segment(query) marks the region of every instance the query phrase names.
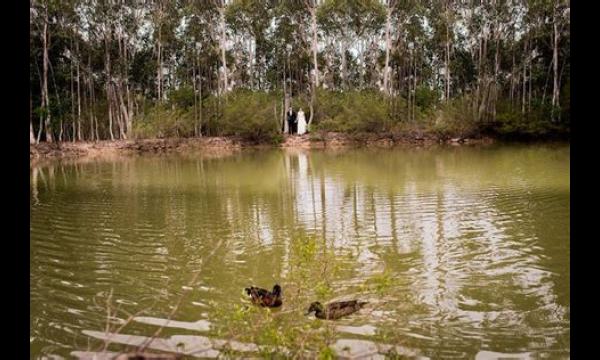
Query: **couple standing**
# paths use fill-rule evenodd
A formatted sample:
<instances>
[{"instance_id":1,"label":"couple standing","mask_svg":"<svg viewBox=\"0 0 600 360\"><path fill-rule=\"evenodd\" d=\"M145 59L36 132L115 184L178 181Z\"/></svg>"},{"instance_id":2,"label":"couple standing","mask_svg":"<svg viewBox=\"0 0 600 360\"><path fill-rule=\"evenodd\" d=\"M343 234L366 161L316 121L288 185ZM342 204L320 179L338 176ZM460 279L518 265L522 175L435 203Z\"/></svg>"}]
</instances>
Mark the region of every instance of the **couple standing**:
<instances>
[{"instance_id":1,"label":"couple standing","mask_svg":"<svg viewBox=\"0 0 600 360\"><path fill-rule=\"evenodd\" d=\"M293 134L297 134L301 135L306 133L307 124L305 118L305 114L301 108L297 114L291 106L287 113L288 130L290 135Z\"/></svg>"}]
</instances>

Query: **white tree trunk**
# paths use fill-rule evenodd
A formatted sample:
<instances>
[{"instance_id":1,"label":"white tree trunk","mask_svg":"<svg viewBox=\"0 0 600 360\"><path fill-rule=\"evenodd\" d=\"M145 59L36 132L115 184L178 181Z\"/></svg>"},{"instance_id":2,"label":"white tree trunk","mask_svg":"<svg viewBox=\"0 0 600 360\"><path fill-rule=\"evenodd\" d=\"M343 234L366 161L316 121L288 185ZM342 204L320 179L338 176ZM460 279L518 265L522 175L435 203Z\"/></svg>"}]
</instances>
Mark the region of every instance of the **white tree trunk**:
<instances>
[{"instance_id":1,"label":"white tree trunk","mask_svg":"<svg viewBox=\"0 0 600 360\"><path fill-rule=\"evenodd\" d=\"M559 78L558 69L558 40L559 36L558 29L558 22L557 18L558 4L555 4L554 8L553 25L553 68L554 72L553 83L553 88L552 105L553 107L558 106L559 102L559 93L558 76Z\"/></svg>"},{"instance_id":2,"label":"white tree trunk","mask_svg":"<svg viewBox=\"0 0 600 360\"><path fill-rule=\"evenodd\" d=\"M42 106L44 106L46 111L44 123L45 131L46 142L53 142L53 138L52 133L50 126L51 117L49 105L48 82L48 46L48 1L46 1L45 6L45 14L43 30L43 78L42 101Z\"/></svg>"},{"instance_id":3,"label":"white tree trunk","mask_svg":"<svg viewBox=\"0 0 600 360\"><path fill-rule=\"evenodd\" d=\"M127 139L129 137L126 135L131 133L131 122L130 115L127 108L123 95L122 86L120 82L115 90L116 94L115 95L116 98L118 94L117 100L121 110L123 120L124 118L124 123L121 129L121 135L123 139Z\"/></svg>"},{"instance_id":4,"label":"white tree trunk","mask_svg":"<svg viewBox=\"0 0 600 360\"><path fill-rule=\"evenodd\" d=\"M194 60L192 66L192 80L193 90L194 106L193 104L194 112L194 136L198 138L198 121L197 100L197 92L196 83L197 79L196 74L196 57L197 59L195 44L194 45Z\"/></svg>"},{"instance_id":5,"label":"white tree trunk","mask_svg":"<svg viewBox=\"0 0 600 360\"><path fill-rule=\"evenodd\" d=\"M255 85L254 77L255 79L254 68L255 54L253 49L256 47L252 45L254 45L253 42L255 42L251 39L249 39L248 43L249 53L250 65L249 63L250 71L250 87L251 89L255 89Z\"/></svg>"},{"instance_id":6,"label":"white tree trunk","mask_svg":"<svg viewBox=\"0 0 600 360\"><path fill-rule=\"evenodd\" d=\"M30 144L32 144L36 143L36 140L34 134L32 123L32 108L33 110L32 103L32 91L30 86Z\"/></svg>"},{"instance_id":7,"label":"white tree trunk","mask_svg":"<svg viewBox=\"0 0 600 360\"><path fill-rule=\"evenodd\" d=\"M162 48L161 40L162 42L161 30L159 29L158 39L157 46L157 97L159 102L162 101Z\"/></svg>"},{"instance_id":8,"label":"white tree trunk","mask_svg":"<svg viewBox=\"0 0 600 360\"><path fill-rule=\"evenodd\" d=\"M79 51L79 47L78 42L76 42L77 64L76 72L77 76L77 104L78 108L77 119L77 139L78 141L82 141L81 123L81 109L80 76L80 70Z\"/></svg>"},{"instance_id":9,"label":"white tree trunk","mask_svg":"<svg viewBox=\"0 0 600 360\"><path fill-rule=\"evenodd\" d=\"M315 86L319 88L319 75L317 57L318 49L317 36L317 32L316 9L316 0L313 0L315 3L311 5L310 9L311 19L312 43L313 60L314 72L314 78Z\"/></svg>"},{"instance_id":10,"label":"white tree trunk","mask_svg":"<svg viewBox=\"0 0 600 360\"><path fill-rule=\"evenodd\" d=\"M498 81L498 76L500 68L499 53L499 35L497 35L496 44L495 56L494 75L493 99L491 100L493 101L492 108L492 118L495 122L496 118L496 106L498 98L498 90L499 86Z\"/></svg>"},{"instance_id":11,"label":"white tree trunk","mask_svg":"<svg viewBox=\"0 0 600 360\"><path fill-rule=\"evenodd\" d=\"M524 51L525 57L523 60L523 74L522 85L521 104L521 110L522 114L525 114L526 95L527 71L527 41L524 41Z\"/></svg>"},{"instance_id":12,"label":"white tree trunk","mask_svg":"<svg viewBox=\"0 0 600 360\"><path fill-rule=\"evenodd\" d=\"M289 100L287 91L286 80L286 63L284 60L283 75L283 93L284 97L283 116L283 124L282 129L283 127L283 133L286 134L289 132L286 115L289 107Z\"/></svg>"},{"instance_id":13,"label":"white tree trunk","mask_svg":"<svg viewBox=\"0 0 600 360\"><path fill-rule=\"evenodd\" d=\"M105 68L107 77L105 89L106 91L106 99L108 107L109 131L111 141L114 140L113 125L113 109L111 93L111 68L110 61L109 44L110 40L109 39L109 35L105 32Z\"/></svg>"},{"instance_id":14,"label":"white tree trunk","mask_svg":"<svg viewBox=\"0 0 600 360\"><path fill-rule=\"evenodd\" d=\"M390 53L391 43L390 31L391 25L391 8L388 3L386 18L386 34L385 32L386 40L386 53L385 62L384 75L383 84L384 92L388 95L390 94L389 87L388 82L389 84L389 75L390 71L389 64Z\"/></svg>"},{"instance_id":15,"label":"white tree trunk","mask_svg":"<svg viewBox=\"0 0 600 360\"><path fill-rule=\"evenodd\" d=\"M226 58L226 38L225 15L225 6L223 3L219 8L220 34L220 38L221 58L223 70L223 93L228 91L228 74Z\"/></svg>"},{"instance_id":16,"label":"white tree trunk","mask_svg":"<svg viewBox=\"0 0 600 360\"><path fill-rule=\"evenodd\" d=\"M34 135L32 123L31 118L30 120L30 144L35 144L36 142L35 136Z\"/></svg>"},{"instance_id":17,"label":"white tree trunk","mask_svg":"<svg viewBox=\"0 0 600 360\"><path fill-rule=\"evenodd\" d=\"M341 68L342 86L343 89L347 89L348 85L347 80L347 63L346 52L348 48L348 42L345 36L342 38L341 45L341 53L342 53L341 64L342 70Z\"/></svg>"},{"instance_id":18,"label":"white tree trunk","mask_svg":"<svg viewBox=\"0 0 600 360\"><path fill-rule=\"evenodd\" d=\"M449 35L450 28L448 22L449 22L449 18L448 9L446 9L446 48L445 71L445 78L446 92L445 96L446 98L446 102L448 102L450 98L450 70L449 66L450 60L450 33Z\"/></svg>"},{"instance_id":19,"label":"white tree trunk","mask_svg":"<svg viewBox=\"0 0 600 360\"><path fill-rule=\"evenodd\" d=\"M72 132L71 141L74 142L76 141L76 122L75 111L74 88L74 70L73 72L74 67L73 60L74 62L73 56L74 58L73 51L72 47L73 43L71 39L71 47L70 52L71 50L70 67L70 80L71 92L70 96L71 104L71 114L72 128Z\"/></svg>"}]
</instances>

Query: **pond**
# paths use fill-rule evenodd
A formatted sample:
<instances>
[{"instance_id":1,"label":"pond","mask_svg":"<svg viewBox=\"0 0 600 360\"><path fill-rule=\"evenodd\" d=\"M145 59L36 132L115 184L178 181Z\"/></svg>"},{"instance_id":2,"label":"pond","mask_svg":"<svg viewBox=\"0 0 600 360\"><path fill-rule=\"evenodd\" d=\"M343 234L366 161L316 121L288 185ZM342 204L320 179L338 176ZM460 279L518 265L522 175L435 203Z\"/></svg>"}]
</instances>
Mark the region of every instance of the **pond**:
<instances>
[{"instance_id":1,"label":"pond","mask_svg":"<svg viewBox=\"0 0 600 360\"><path fill-rule=\"evenodd\" d=\"M276 352L284 356L382 356L401 355L410 357L483 359L503 356L569 358L570 337L570 146L561 144L545 144L376 149L304 150L245 150L226 155L150 155L32 165L30 183L30 346L32 358L91 358L102 353L123 351L156 337L147 349L180 351L195 359L222 356L262 356ZM337 299L358 299L370 302L363 310L334 322L303 315L312 301L326 302ZM283 287L284 304L275 310L252 307L242 292L249 284L270 288L277 282Z\"/></svg>"}]
</instances>

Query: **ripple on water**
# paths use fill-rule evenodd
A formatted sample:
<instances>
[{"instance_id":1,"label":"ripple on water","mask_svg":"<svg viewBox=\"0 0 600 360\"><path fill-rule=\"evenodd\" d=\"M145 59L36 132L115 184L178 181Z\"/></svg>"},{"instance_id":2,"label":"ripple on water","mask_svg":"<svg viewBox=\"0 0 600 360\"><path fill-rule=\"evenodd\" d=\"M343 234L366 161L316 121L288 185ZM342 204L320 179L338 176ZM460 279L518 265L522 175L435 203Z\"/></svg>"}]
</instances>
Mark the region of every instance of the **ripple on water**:
<instances>
[{"instance_id":1,"label":"ripple on water","mask_svg":"<svg viewBox=\"0 0 600 360\"><path fill-rule=\"evenodd\" d=\"M189 338L163 338L158 350L175 348L179 341L209 357L223 355L223 340L209 338L224 316L220 309L241 304L241 290L250 283L265 287L281 281L285 295L300 303L316 298L316 289L325 290L322 301L347 296L382 300L371 310L338 322L336 350L357 354L371 352L372 357L385 356L385 350L403 351L413 349L421 356L436 358L483 358L568 355L570 328L568 272L569 216L568 157L548 157L547 152L508 148L481 153L467 148L460 152L408 151L338 153L246 155L210 160L167 157L58 166L35 173L37 184L30 208L30 281L32 353L69 357L78 334L101 340L100 334L88 331L104 329L106 309L102 308L112 290L114 305L131 314L155 304L152 310L135 319L134 334L116 338L122 346L135 344L164 324L172 331L201 332ZM334 257L326 272L301 284L302 261L310 261L312 268L326 265L313 259L330 249ZM183 292L188 297L173 320L167 324L165 318ZM307 239L314 239L315 249L299 246ZM205 257L222 241L223 245L212 258ZM196 270L201 270L196 284L188 283ZM393 341L383 344L375 340L382 334ZM306 294L289 293L289 288L305 289ZM245 344L244 353L262 344Z\"/></svg>"}]
</instances>

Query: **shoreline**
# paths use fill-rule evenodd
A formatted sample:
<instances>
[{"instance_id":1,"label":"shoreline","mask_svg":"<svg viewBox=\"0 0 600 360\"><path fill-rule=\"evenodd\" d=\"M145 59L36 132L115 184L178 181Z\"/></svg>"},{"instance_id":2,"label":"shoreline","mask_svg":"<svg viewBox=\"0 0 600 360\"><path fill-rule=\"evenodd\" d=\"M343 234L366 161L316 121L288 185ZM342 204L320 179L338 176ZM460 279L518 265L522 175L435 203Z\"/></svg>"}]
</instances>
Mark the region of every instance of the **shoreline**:
<instances>
[{"instance_id":1,"label":"shoreline","mask_svg":"<svg viewBox=\"0 0 600 360\"><path fill-rule=\"evenodd\" d=\"M245 148L286 148L317 149L355 147L376 147L387 148L404 145L413 147L440 145L457 146L480 145L490 145L500 140L490 137L468 138L454 138L448 139L427 135L407 135L399 136L370 134L356 135L351 135L339 133L313 133L301 135L284 135L283 141L279 144L260 144L234 137L171 138L159 139L111 140L95 141L30 144L30 163L46 159L66 159L107 157L123 155L155 154L168 153L183 153L199 151L206 154L230 153Z\"/></svg>"}]
</instances>

